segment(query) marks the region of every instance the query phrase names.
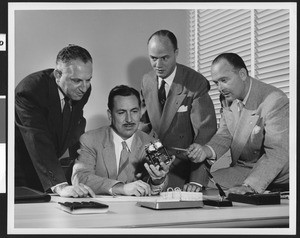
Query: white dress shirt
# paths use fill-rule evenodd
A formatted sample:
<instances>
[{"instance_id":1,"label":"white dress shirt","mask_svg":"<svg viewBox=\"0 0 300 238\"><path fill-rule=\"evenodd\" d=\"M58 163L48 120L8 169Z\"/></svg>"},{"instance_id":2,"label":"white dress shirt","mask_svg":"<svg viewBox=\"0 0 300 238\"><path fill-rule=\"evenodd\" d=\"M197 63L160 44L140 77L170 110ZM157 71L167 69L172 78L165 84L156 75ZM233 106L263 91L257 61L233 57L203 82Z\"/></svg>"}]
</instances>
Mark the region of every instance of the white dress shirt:
<instances>
[{"instance_id":1,"label":"white dress shirt","mask_svg":"<svg viewBox=\"0 0 300 238\"><path fill-rule=\"evenodd\" d=\"M132 144L134 134L129 138L125 140L123 139L111 128L115 150L116 159L117 167L117 171L118 173L120 159L122 148L123 150L122 142L125 141L127 145L127 149L130 153L130 149Z\"/></svg>"},{"instance_id":2,"label":"white dress shirt","mask_svg":"<svg viewBox=\"0 0 300 238\"><path fill-rule=\"evenodd\" d=\"M167 77L168 78L162 79L163 78L158 77L158 90L160 87L163 79L166 83L165 86L166 97L166 99L170 90L171 85L175 77L176 72L177 68L177 66L176 66L172 73Z\"/></svg>"}]
</instances>

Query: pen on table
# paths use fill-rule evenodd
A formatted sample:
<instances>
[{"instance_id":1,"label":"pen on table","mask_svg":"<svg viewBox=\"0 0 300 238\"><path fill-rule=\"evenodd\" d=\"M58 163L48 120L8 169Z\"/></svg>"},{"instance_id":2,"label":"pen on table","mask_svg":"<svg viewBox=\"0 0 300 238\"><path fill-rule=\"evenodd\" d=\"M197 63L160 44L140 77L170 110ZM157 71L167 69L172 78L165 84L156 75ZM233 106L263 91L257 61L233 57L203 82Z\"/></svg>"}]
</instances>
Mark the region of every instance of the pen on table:
<instances>
[{"instance_id":1,"label":"pen on table","mask_svg":"<svg viewBox=\"0 0 300 238\"><path fill-rule=\"evenodd\" d=\"M190 150L186 149L185 149L177 147L171 147L171 149L177 150L180 151L187 152ZM208 160L213 160L215 159L205 158Z\"/></svg>"},{"instance_id":2,"label":"pen on table","mask_svg":"<svg viewBox=\"0 0 300 238\"><path fill-rule=\"evenodd\" d=\"M222 198L222 199L226 197L226 194L225 193L219 184L215 182L215 181L212 175L209 171L209 170L205 168L205 169L207 172L212 182L215 184L219 191L219 193Z\"/></svg>"}]
</instances>

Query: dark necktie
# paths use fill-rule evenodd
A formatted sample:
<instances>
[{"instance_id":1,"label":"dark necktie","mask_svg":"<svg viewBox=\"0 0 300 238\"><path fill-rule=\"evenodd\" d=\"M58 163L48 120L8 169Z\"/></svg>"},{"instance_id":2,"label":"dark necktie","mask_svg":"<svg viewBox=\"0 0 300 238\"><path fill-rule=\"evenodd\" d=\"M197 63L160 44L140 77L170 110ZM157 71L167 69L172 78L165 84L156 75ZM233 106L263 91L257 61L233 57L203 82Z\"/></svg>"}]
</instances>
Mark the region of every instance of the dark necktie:
<instances>
[{"instance_id":1,"label":"dark necktie","mask_svg":"<svg viewBox=\"0 0 300 238\"><path fill-rule=\"evenodd\" d=\"M162 79L161 85L158 91L158 97L161 107L162 112L163 110L166 99L166 95L165 86L166 82L163 80Z\"/></svg>"},{"instance_id":2,"label":"dark necktie","mask_svg":"<svg viewBox=\"0 0 300 238\"><path fill-rule=\"evenodd\" d=\"M127 177L127 176L125 172L125 169L129 162L129 156L130 152L128 151L126 142L124 140L122 143L122 148L123 148L121 152L119 164L118 177L119 180L123 182L127 182L125 181Z\"/></svg>"},{"instance_id":3,"label":"dark necktie","mask_svg":"<svg viewBox=\"0 0 300 238\"><path fill-rule=\"evenodd\" d=\"M62 117L63 115L63 137L64 139L68 131L71 117L71 102L70 98L66 97L63 99L65 100L65 104L63 110Z\"/></svg>"}]
</instances>

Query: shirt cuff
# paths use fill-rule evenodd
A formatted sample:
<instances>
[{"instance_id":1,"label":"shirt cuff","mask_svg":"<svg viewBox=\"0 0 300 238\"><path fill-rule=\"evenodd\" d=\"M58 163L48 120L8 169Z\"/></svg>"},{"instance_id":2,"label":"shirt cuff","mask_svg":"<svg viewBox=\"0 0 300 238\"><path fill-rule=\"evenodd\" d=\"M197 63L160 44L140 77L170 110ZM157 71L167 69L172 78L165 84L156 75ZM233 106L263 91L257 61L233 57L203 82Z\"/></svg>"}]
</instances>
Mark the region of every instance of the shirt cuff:
<instances>
[{"instance_id":1,"label":"shirt cuff","mask_svg":"<svg viewBox=\"0 0 300 238\"><path fill-rule=\"evenodd\" d=\"M206 146L210 149L212 153L212 158L211 156L210 160L216 160L216 154L212 147L209 145L204 145Z\"/></svg>"},{"instance_id":2,"label":"shirt cuff","mask_svg":"<svg viewBox=\"0 0 300 238\"><path fill-rule=\"evenodd\" d=\"M67 182L63 182L63 183L58 184L52 187L51 188L51 189L53 193L57 194L55 191L56 188L61 185L68 185L68 183Z\"/></svg>"},{"instance_id":3,"label":"shirt cuff","mask_svg":"<svg viewBox=\"0 0 300 238\"><path fill-rule=\"evenodd\" d=\"M168 176L166 176L166 177L162 183L158 185L153 185L151 182L151 178L149 178L148 183L149 185L150 183L151 191L151 195L157 195L161 192L163 191L166 186L168 182Z\"/></svg>"},{"instance_id":4,"label":"shirt cuff","mask_svg":"<svg viewBox=\"0 0 300 238\"><path fill-rule=\"evenodd\" d=\"M203 187L205 187L201 184L196 182L189 182L189 184L193 184L198 186L202 188Z\"/></svg>"},{"instance_id":5,"label":"shirt cuff","mask_svg":"<svg viewBox=\"0 0 300 238\"><path fill-rule=\"evenodd\" d=\"M108 191L110 195L115 196L117 196L117 194L113 193L112 189L115 185L119 184L123 184L123 182L116 182Z\"/></svg>"}]
</instances>

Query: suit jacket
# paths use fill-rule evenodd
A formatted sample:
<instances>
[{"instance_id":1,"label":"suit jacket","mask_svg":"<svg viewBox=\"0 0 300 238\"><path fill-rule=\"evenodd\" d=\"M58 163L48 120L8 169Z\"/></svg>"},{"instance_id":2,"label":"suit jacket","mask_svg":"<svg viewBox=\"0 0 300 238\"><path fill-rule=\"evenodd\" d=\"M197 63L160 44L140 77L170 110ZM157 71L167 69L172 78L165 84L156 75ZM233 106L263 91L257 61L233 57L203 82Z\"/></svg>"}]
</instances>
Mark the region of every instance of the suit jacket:
<instances>
[{"instance_id":1,"label":"suit jacket","mask_svg":"<svg viewBox=\"0 0 300 238\"><path fill-rule=\"evenodd\" d=\"M189 179L198 183L198 178L201 174L198 169L200 165L192 163L184 156L182 152L172 150L171 147L177 147L186 148L191 144L195 142L203 145L208 142L215 133L217 128L214 106L208 93L210 87L209 83L204 76L190 68L177 63L177 70L175 76L165 103L163 111L161 111L158 99L158 82L157 77L153 71L143 76L141 91L144 105L146 109L146 113L142 118L149 118L152 128L151 134L155 137L160 139L165 147L169 150L170 154L175 154L177 158L173 163L170 171L169 186L174 187L182 187Z\"/></svg>"},{"instance_id":2,"label":"suit jacket","mask_svg":"<svg viewBox=\"0 0 300 238\"><path fill-rule=\"evenodd\" d=\"M72 184L83 183L87 185L97 194L109 194L109 189L113 187L118 182L129 183L141 179L136 177L137 173L142 173L142 180L146 181L149 177L144 167L145 159L145 145L153 141L153 138L143 132L138 130L134 135L134 136L130 150L129 163L125 168L125 172L127 176L124 180L120 181L118 179L116 158L112 132L110 126L106 126L93 130L87 132L80 137L80 145L79 156L76 161L73 168L72 180Z\"/></svg>"},{"instance_id":3,"label":"suit jacket","mask_svg":"<svg viewBox=\"0 0 300 238\"><path fill-rule=\"evenodd\" d=\"M263 192L274 179L281 183L288 183L289 176L289 101L287 97L281 90L252 78L252 85L248 99L240 116L239 115L236 99L232 104L230 108L224 108L223 115L220 122L220 127L218 131L208 144L213 148L216 154L218 160L230 147L232 159L231 166L248 168L252 170L244 182L248 184L258 192Z\"/></svg>"},{"instance_id":4,"label":"suit jacket","mask_svg":"<svg viewBox=\"0 0 300 238\"><path fill-rule=\"evenodd\" d=\"M18 85L15 90L15 186L26 186L37 189L41 191L45 191L55 185L66 181L65 175L58 158L63 155L66 150L71 147L75 148L80 136L84 132L86 121L83 115L83 108L88 100L91 91L91 87L81 100L73 103L71 121L68 133L65 138L62 138L62 118L61 105L57 85L53 73L53 69L48 69L31 74L23 79ZM70 151L70 155L76 154Z\"/></svg>"}]
</instances>

